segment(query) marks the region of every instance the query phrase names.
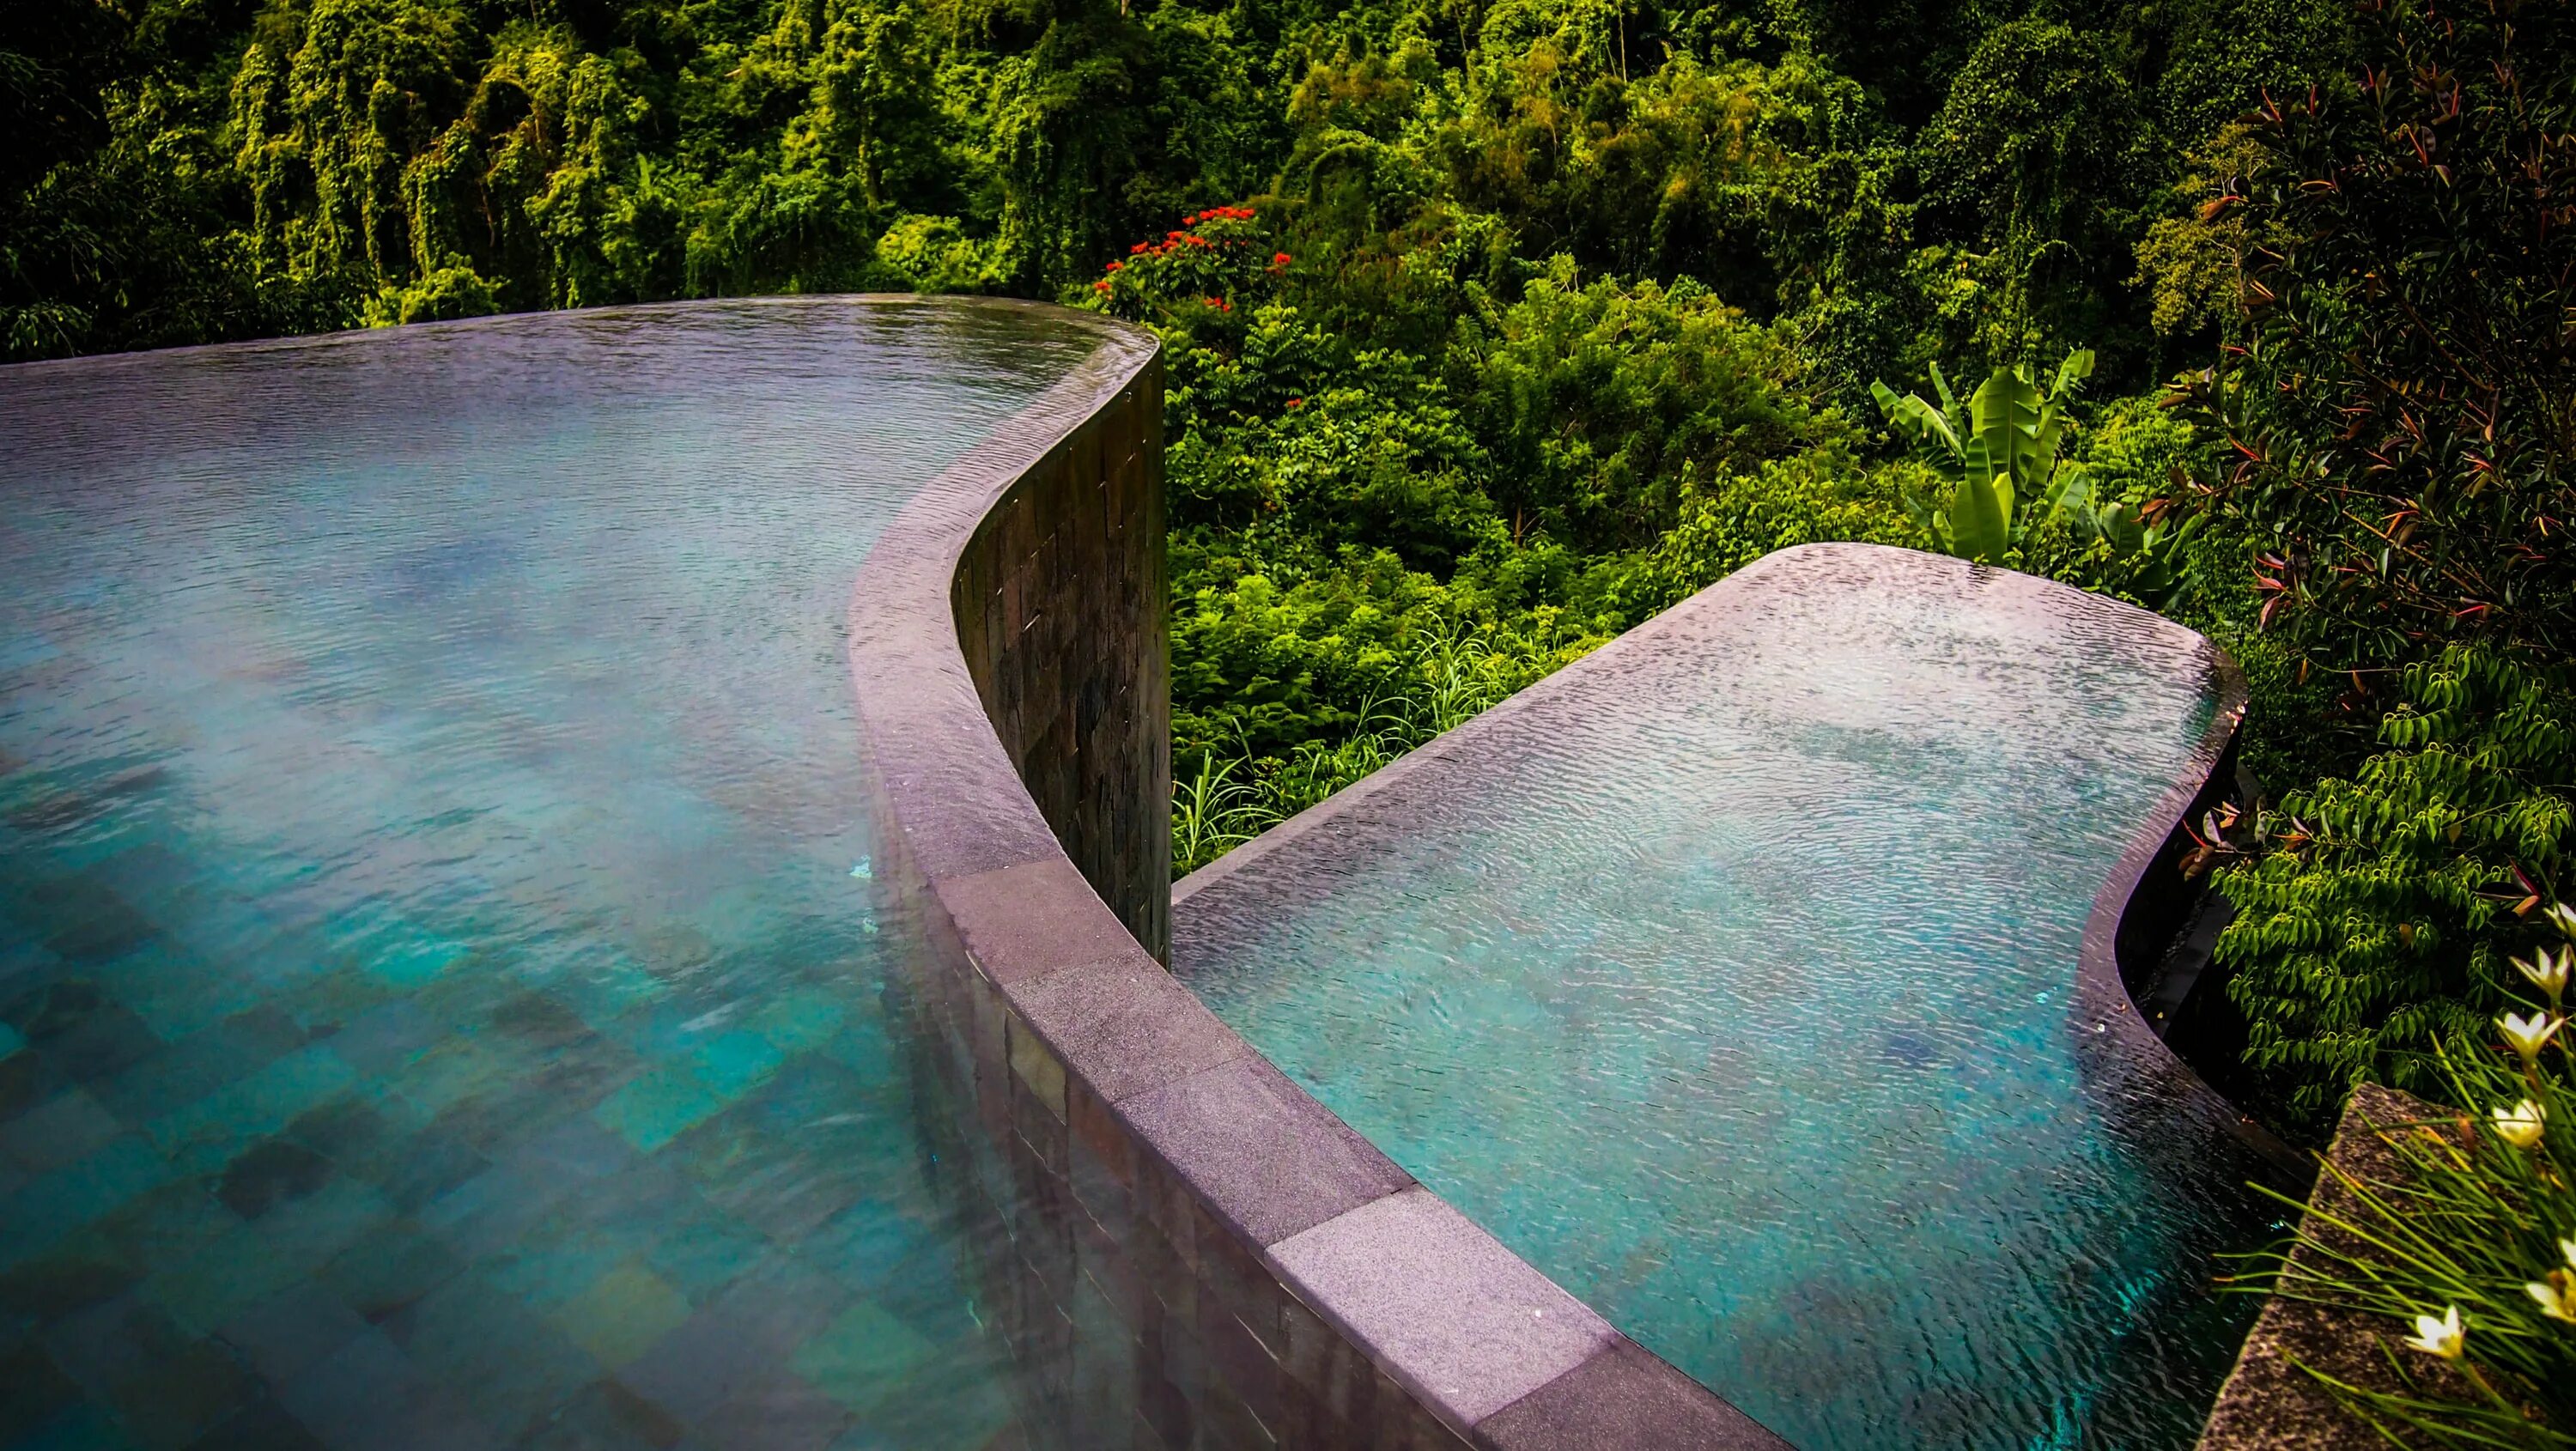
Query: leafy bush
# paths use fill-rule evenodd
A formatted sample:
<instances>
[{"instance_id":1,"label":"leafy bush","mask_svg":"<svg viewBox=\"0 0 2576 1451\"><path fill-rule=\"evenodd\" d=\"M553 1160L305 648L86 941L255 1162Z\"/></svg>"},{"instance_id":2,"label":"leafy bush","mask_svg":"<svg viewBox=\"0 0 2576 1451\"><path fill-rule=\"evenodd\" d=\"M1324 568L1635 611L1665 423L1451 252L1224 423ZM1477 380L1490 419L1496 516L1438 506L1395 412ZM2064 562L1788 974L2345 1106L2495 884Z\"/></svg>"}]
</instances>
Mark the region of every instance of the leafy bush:
<instances>
[{"instance_id":1,"label":"leafy bush","mask_svg":"<svg viewBox=\"0 0 2576 1451\"><path fill-rule=\"evenodd\" d=\"M2185 396L2224 428L2233 465L2210 482L2241 530L2262 543L2265 609L2329 669L2384 668L2422 657L2450 638L2483 638L2561 658L2576 636L2576 564L2562 538L2576 503L2569 424L2576 398L2576 229L2565 224L2566 191L2576 178L2576 13L2559 4L2432 5L2418 0L2369 0L2363 64L2306 95L2267 102L2253 126L2260 154L2224 176L2203 211L2236 220L2246 327L2225 365L2192 379Z\"/></svg>"},{"instance_id":2,"label":"leafy bush","mask_svg":"<svg viewBox=\"0 0 2576 1451\"><path fill-rule=\"evenodd\" d=\"M2566 421L2576 412L2576 335L2562 325L2576 299L2576 245L2560 215L2576 152L2576 20L2564 6L2500 3L2455 9L2414 0L2367 0L2356 9L2348 68L2300 91L2280 91L2194 153L2199 206L2157 223L2138 251L2166 322L2183 326L2223 303L2235 316L2217 365L2179 379L2167 402L2220 446L2190 461L2178 501L2210 522L2192 580L2203 623L2244 658L2257 691L2248 750L2285 793L2257 847L2274 854L2219 876L2245 911L2219 944L2248 1023L2249 1061L2287 1129L2320 1132L2345 1086L2366 1076L2442 1094L2418 1054L2496 1007L2503 961L2527 928L2510 909L2555 884L2566 844L2568 647L2576 622L2576 568L2561 537L2575 501Z\"/></svg>"},{"instance_id":3,"label":"leafy bush","mask_svg":"<svg viewBox=\"0 0 2576 1451\"><path fill-rule=\"evenodd\" d=\"M1071 300L1152 326L1167 342L1177 869L1198 865L1263 823L1296 811L1770 548L1830 537L1914 541L1889 482L1863 461L1864 436L1833 406L1781 327L1756 323L1694 283L1577 282L1571 261L1557 257L1508 304L1473 279L1458 283L1450 338L1435 356L1375 345L1321 325L1307 307L1330 308L1339 273L1290 250L1296 210L1269 206L1205 208L1109 262Z\"/></svg>"},{"instance_id":4,"label":"leafy bush","mask_svg":"<svg viewBox=\"0 0 2576 1451\"><path fill-rule=\"evenodd\" d=\"M2531 914L2557 882L2576 839L2576 697L2564 675L2529 671L2479 648L2455 646L2404 673L2407 702L2381 722L2383 750L2349 779L2330 778L2289 794L2262 821L2265 855L2221 870L2216 883L2239 909L2216 946L2218 960L2233 970L2228 991L2249 1019L2248 1063L2268 1075L2285 1118L2313 1132L2327 1126L2349 1085L2368 1078L2437 1095L2446 1086L2423 1055L2502 1009L2514 984L2507 959L2529 949L2540 929Z\"/></svg>"},{"instance_id":5,"label":"leafy bush","mask_svg":"<svg viewBox=\"0 0 2576 1451\"><path fill-rule=\"evenodd\" d=\"M1939 476L1941 487L1929 501L1908 495L1907 506L1936 548L1961 557L1992 563L2006 562L2036 523L2056 515L2071 474L2059 474L2059 445L2066 421L2064 413L2095 361L2092 352L2070 352L2044 391L2027 366L1999 366L1964 404L1956 397L1937 363L1930 369L1938 405L1916 394L1898 395L1882 382L1872 382L1872 395L1894 431L1910 440L1927 468Z\"/></svg>"}]
</instances>

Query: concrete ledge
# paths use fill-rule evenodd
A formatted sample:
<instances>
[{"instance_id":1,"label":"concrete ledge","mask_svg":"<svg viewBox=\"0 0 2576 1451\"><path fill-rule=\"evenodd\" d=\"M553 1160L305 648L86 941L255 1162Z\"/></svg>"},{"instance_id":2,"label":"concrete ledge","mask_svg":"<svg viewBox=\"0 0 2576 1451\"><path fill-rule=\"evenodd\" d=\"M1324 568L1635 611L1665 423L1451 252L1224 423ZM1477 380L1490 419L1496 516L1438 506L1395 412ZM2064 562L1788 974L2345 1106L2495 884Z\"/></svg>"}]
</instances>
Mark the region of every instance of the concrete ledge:
<instances>
[{"instance_id":1,"label":"concrete ledge","mask_svg":"<svg viewBox=\"0 0 2576 1451\"><path fill-rule=\"evenodd\" d=\"M1033 323L1095 330L1101 345L1083 366L927 487L875 546L852 596L849 652L879 840L876 875L919 920L929 959L915 965L949 1074L967 1086L1000 1161L991 1198L1009 1226L1010 1262L994 1296L1006 1332L1064 1378L1040 1392L1078 1444L1343 1447L1778 1446L1778 1441L1636 1345L1435 1197L1256 1053L1166 972L1170 777L1158 355L1149 334L1087 315L1031 308Z\"/></svg>"},{"instance_id":2,"label":"concrete ledge","mask_svg":"<svg viewBox=\"0 0 2576 1451\"><path fill-rule=\"evenodd\" d=\"M2276 1297L2267 1300L2222 1390L2198 1445L2201 1451L2366 1451L2387 1445L2367 1424L2347 1413L2299 1364L2305 1364L2352 1384L2394 1392L2403 1391L2387 1368L2388 1354L2412 1355L2398 1346L2406 1328L2391 1319ZM2349 1098L2327 1158L2346 1172L2362 1179L2384 1181L2394 1176L2395 1162L2376 1130L2419 1121L2454 1117L2409 1095L2366 1083ZM2310 1203L2307 1229L2320 1230L2315 1215L2349 1213L2351 1196L2338 1179L2322 1174ZM2294 1251L2284 1273L2293 1278L2315 1265L2313 1255Z\"/></svg>"}]
</instances>

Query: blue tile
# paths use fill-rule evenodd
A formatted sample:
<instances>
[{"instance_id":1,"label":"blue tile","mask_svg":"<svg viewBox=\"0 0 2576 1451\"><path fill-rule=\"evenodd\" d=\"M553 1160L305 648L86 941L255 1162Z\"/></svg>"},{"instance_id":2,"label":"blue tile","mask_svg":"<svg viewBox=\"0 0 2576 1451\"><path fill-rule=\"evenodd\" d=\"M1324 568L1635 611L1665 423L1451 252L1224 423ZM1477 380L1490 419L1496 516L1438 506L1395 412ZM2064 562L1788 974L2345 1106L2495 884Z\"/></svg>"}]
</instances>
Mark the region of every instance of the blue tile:
<instances>
[{"instance_id":1,"label":"blue tile","mask_svg":"<svg viewBox=\"0 0 2576 1451\"><path fill-rule=\"evenodd\" d=\"M366 970L393 987L423 987L471 954L471 949L456 941L436 936L417 936L387 943L366 955Z\"/></svg>"},{"instance_id":2,"label":"blue tile","mask_svg":"<svg viewBox=\"0 0 2576 1451\"><path fill-rule=\"evenodd\" d=\"M666 1227L646 1257L651 1266L698 1301L721 1292L760 1262L771 1249L766 1240L750 1228L702 1207L697 1213Z\"/></svg>"},{"instance_id":3,"label":"blue tile","mask_svg":"<svg viewBox=\"0 0 2576 1451\"><path fill-rule=\"evenodd\" d=\"M149 1127L155 1141L192 1172L212 1172L255 1140L279 1133L291 1119L348 1088L355 1080L354 1071L325 1044L295 1052L160 1119Z\"/></svg>"},{"instance_id":4,"label":"blue tile","mask_svg":"<svg viewBox=\"0 0 2576 1451\"><path fill-rule=\"evenodd\" d=\"M144 1444L156 1447L184 1447L263 1396L258 1381L222 1344L200 1339L182 1348L177 1354L113 1387L107 1396L123 1426Z\"/></svg>"},{"instance_id":5,"label":"blue tile","mask_svg":"<svg viewBox=\"0 0 2576 1451\"><path fill-rule=\"evenodd\" d=\"M729 1451L824 1451L854 1418L850 1410L795 1375L773 1372L741 1390L705 1417L701 1428L709 1440Z\"/></svg>"},{"instance_id":6,"label":"blue tile","mask_svg":"<svg viewBox=\"0 0 2576 1451\"><path fill-rule=\"evenodd\" d=\"M362 1072L375 1076L391 1076L446 1036L446 1027L408 998L397 998L369 1007L340 1026L332 1041L333 1050Z\"/></svg>"},{"instance_id":7,"label":"blue tile","mask_svg":"<svg viewBox=\"0 0 2576 1451\"><path fill-rule=\"evenodd\" d=\"M544 1419L528 1428L516 1444L519 1451L717 1451L687 1437L687 1428L668 1413L612 1379L593 1382Z\"/></svg>"},{"instance_id":8,"label":"blue tile","mask_svg":"<svg viewBox=\"0 0 2576 1451\"><path fill-rule=\"evenodd\" d=\"M733 1100L776 1073L785 1056L778 1044L755 1032L736 1030L717 1033L705 1038L686 1056L697 1077L724 1099Z\"/></svg>"},{"instance_id":9,"label":"blue tile","mask_svg":"<svg viewBox=\"0 0 2576 1451\"><path fill-rule=\"evenodd\" d=\"M141 1136L127 1133L77 1163L36 1178L0 1204L0 1268L18 1264L48 1249L65 1234L177 1175L175 1167Z\"/></svg>"},{"instance_id":10,"label":"blue tile","mask_svg":"<svg viewBox=\"0 0 2576 1451\"><path fill-rule=\"evenodd\" d=\"M442 1241L409 1224L396 1221L365 1236L328 1262L315 1276L320 1285L365 1320L382 1320L419 1300L464 1268L463 1260Z\"/></svg>"},{"instance_id":11,"label":"blue tile","mask_svg":"<svg viewBox=\"0 0 2576 1451\"><path fill-rule=\"evenodd\" d=\"M426 1205L415 1217L422 1226L433 1231L462 1257L469 1260L504 1251L554 1214L557 1201L572 1188L568 1185L536 1180L506 1167L495 1167Z\"/></svg>"},{"instance_id":12,"label":"blue tile","mask_svg":"<svg viewBox=\"0 0 2576 1451\"><path fill-rule=\"evenodd\" d=\"M639 1151L652 1154L695 1125L723 1109L728 1099L682 1067L657 1068L624 1086L593 1111L598 1121L622 1136Z\"/></svg>"},{"instance_id":13,"label":"blue tile","mask_svg":"<svg viewBox=\"0 0 2576 1451\"><path fill-rule=\"evenodd\" d=\"M186 1260L160 1267L145 1283L145 1292L180 1321L201 1333L210 1333L298 1281L305 1267L270 1244L250 1226L237 1223Z\"/></svg>"},{"instance_id":14,"label":"blue tile","mask_svg":"<svg viewBox=\"0 0 2576 1451\"><path fill-rule=\"evenodd\" d=\"M861 1409L902 1391L904 1381L936 1354L936 1346L875 1302L862 1300L796 1348L788 1364L811 1384L845 1406Z\"/></svg>"},{"instance_id":15,"label":"blue tile","mask_svg":"<svg viewBox=\"0 0 2576 1451\"><path fill-rule=\"evenodd\" d=\"M79 1387L54 1364L41 1345L29 1339L12 1344L0 1343L0 1446L9 1446L81 1408Z\"/></svg>"},{"instance_id":16,"label":"blue tile","mask_svg":"<svg viewBox=\"0 0 2576 1451\"><path fill-rule=\"evenodd\" d=\"M217 1336L237 1351L257 1372L273 1384L283 1385L368 1330L367 1323L337 1297L311 1281L298 1281L264 1302L249 1308L218 1329Z\"/></svg>"},{"instance_id":17,"label":"blue tile","mask_svg":"<svg viewBox=\"0 0 2576 1451\"><path fill-rule=\"evenodd\" d=\"M809 987L794 988L767 1001L750 1017L748 1026L790 1055L820 1046L838 1033L849 1013L842 994Z\"/></svg>"},{"instance_id":18,"label":"blue tile","mask_svg":"<svg viewBox=\"0 0 2576 1451\"><path fill-rule=\"evenodd\" d=\"M324 1451L323 1443L274 1400L261 1397L218 1423L186 1447L184 1451Z\"/></svg>"},{"instance_id":19,"label":"blue tile","mask_svg":"<svg viewBox=\"0 0 2576 1451\"><path fill-rule=\"evenodd\" d=\"M848 1296L838 1287L790 1272L784 1262L773 1262L740 1279L618 1376L624 1384L684 1421L698 1421L775 1371L802 1342L831 1323Z\"/></svg>"},{"instance_id":20,"label":"blue tile","mask_svg":"<svg viewBox=\"0 0 2576 1451\"><path fill-rule=\"evenodd\" d=\"M454 1396L436 1385L379 1331L370 1330L315 1364L279 1391L278 1402L327 1446L339 1451L475 1451L501 1444L489 1429L465 1412Z\"/></svg>"},{"instance_id":21,"label":"blue tile","mask_svg":"<svg viewBox=\"0 0 2576 1451\"><path fill-rule=\"evenodd\" d=\"M40 1339L54 1364L94 1396L104 1396L111 1387L152 1374L187 1348L194 1337L150 1300L129 1292L63 1317L46 1330Z\"/></svg>"},{"instance_id":22,"label":"blue tile","mask_svg":"<svg viewBox=\"0 0 2576 1451\"><path fill-rule=\"evenodd\" d=\"M132 1451L140 1445L104 1406L85 1402L58 1415L25 1438L5 1441L11 1451ZM7 1374L7 1367L0 1364L0 1374ZM5 1426L0 1426L0 1436L5 1436Z\"/></svg>"},{"instance_id":23,"label":"blue tile","mask_svg":"<svg viewBox=\"0 0 2576 1451\"><path fill-rule=\"evenodd\" d=\"M288 1262L307 1274L331 1260L360 1239L396 1217L392 1206L373 1187L347 1177L336 1177L313 1193L278 1204L255 1222L256 1232Z\"/></svg>"},{"instance_id":24,"label":"blue tile","mask_svg":"<svg viewBox=\"0 0 2576 1451\"><path fill-rule=\"evenodd\" d=\"M621 1263L644 1256L653 1245L645 1233L608 1230L560 1215L541 1228L521 1237L506 1253L494 1256L481 1270L493 1284L537 1310L549 1310L576 1297Z\"/></svg>"},{"instance_id":25,"label":"blue tile","mask_svg":"<svg viewBox=\"0 0 2576 1451\"><path fill-rule=\"evenodd\" d=\"M415 1366L471 1402L479 1418L507 1437L599 1376L604 1369L558 1329L477 1274L467 1273L453 1278L384 1325Z\"/></svg>"},{"instance_id":26,"label":"blue tile","mask_svg":"<svg viewBox=\"0 0 2576 1451\"><path fill-rule=\"evenodd\" d=\"M0 1125L0 1153L30 1174L43 1174L74 1163L105 1147L120 1131L119 1121L88 1092L75 1088L55 1096L43 1104Z\"/></svg>"}]
</instances>

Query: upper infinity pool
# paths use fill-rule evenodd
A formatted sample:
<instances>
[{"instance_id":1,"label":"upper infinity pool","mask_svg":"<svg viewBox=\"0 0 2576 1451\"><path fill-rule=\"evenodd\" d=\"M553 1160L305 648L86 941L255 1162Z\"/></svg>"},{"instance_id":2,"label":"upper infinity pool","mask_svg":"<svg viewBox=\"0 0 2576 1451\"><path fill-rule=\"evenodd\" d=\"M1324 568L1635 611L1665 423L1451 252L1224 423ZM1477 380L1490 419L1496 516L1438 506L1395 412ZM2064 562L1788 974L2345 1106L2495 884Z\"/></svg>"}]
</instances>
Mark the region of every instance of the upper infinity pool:
<instances>
[{"instance_id":1,"label":"upper infinity pool","mask_svg":"<svg viewBox=\"0 0 2576 1451\"><path fill-rule=\"evenodd\" d=\"M955 1208L922 1122L943 1110L904 1046L900 919L877 920L842 638L853 580L879 531L921 486L1093 352L1091 332L1022 311L809 300L576 314L0 369L0 1441L0 1445L980 1447L1012 1429L1007 1356L973 1301L978 1225Z\"/></svg>"},{"instance_id":2,"label":"upper infinity pool","mask_svg":"<svg viewBox=\"0 0 2576 1451\"><path fill-rule=\"evenodd\" d=\"M2207 1094L2140 1094L2120 1063L2144 1035L2079 986L2078 949L2105 878L2179 781L2206 770L2219 667L2205 640L2143 613L2027 578L1900 551L1831 546L1778 554L1185 883L1175 897L1175 965L1216 1012L1392 1158L1635 1338L1808 1451L2189 1445L2251 1313L2208 1293L2212 1254L2258 1243L2265 1220L2244 1184L2262 1165Z\"/></svg>"}]
</instances>

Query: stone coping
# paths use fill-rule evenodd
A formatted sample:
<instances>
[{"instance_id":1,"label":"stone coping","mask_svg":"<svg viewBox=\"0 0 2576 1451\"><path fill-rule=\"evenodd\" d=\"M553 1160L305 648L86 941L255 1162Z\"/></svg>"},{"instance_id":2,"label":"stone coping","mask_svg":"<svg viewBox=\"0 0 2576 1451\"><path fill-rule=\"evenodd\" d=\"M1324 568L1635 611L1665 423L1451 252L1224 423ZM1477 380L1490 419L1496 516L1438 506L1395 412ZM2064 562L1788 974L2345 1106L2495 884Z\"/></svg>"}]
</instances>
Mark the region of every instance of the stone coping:
<instances>
[{"instance_id":1,"label":"stone coping","mask_svg":"<svg viewBox=\"0 0 2576 1451\"><path fill-rule=\"evenodd\" d=\"M2405 1328L2393 1319L2275 1296L2266 1301L2221 1392L2198 1446L2200 1451L2363 1451L2388 1444L2374 1429L2342 1408L2299 1364L2310 1366L2350 1383L2382 1391L2403 1392L2388 1368L2388 1354L2413 1355L2396 1347ZM2377 1136L2380 1129L2427 1121L2444 1122L2458 1117L2406 1094L2374 1084L2362 1084L2348 1100L2326 1159L2355 1178L2384 1182L2395 1176L2396 1160ZM2307 1213L2313 1230L2317 1214L2349 1213L2351 1192L2333 1175L2321 1175ZM2292 1252L2285 1273L2294 1278L2315 1259L2303 1246Z\"/></svg>"},{"instance_id":2,"label":"stone coping","mask_svg":"<svg viewBox=\"0 0 2576 1451\"><path fill-rule=\"evenodd\" d=\"M1012 766L959 645L964 620L950 589L979 526L1094 415L1159 384L1158 344L1141 330L1084 314L1055 312L1064 323L1096 329L1102 344L1086 363L928 485L892 524L863 567L851 604L849 650L862 740L883 820L932 942L999 998L1010 1071L1060 1121L1104 1108L1112 1131L1168 1171L1281 1288L1354 1348L1459 1441L1502 1451L1581 1447L1772 1448L1778 1438L1626 1337L1411 1178L1226 1027L1136 939L1073 863ZM1169 809L1168 760L1157 800L1129 804L1158 814ZM889 301L889 305L1024 307L1028 304Z\"/></svg>"}]
</instances>

